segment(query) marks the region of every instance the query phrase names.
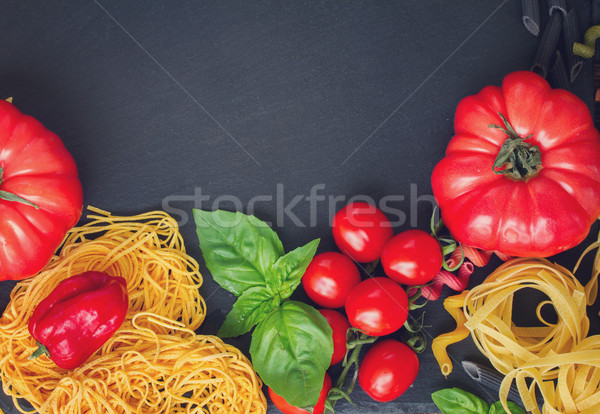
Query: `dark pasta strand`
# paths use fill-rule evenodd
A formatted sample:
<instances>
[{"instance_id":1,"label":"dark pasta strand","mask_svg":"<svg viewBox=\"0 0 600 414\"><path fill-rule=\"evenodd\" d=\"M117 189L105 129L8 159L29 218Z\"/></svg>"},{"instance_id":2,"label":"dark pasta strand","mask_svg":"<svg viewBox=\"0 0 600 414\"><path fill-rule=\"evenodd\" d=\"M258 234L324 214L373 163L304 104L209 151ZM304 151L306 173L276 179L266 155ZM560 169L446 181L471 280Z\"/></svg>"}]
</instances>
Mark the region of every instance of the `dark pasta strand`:
<instances>
[{"instance_id":1,"label":"dark pasta strand","mask_svg":"<svg viewBox=\"0 0 600 414\"><path fill-rule=\"evenodd\" d=\"M552 62L548 75L548 80L553 88L559 88L563 89L570 90L570 82L562 55L559 50L556 50Z\"/></svg>"},{"instance_id":2,"label":"dark pasta strand","mask_svg":"<svg viewBox=\"0 0 600 414\"><path fill-rule=\"evenodd\" d=\"M579 30L579 26L576 11L571 9L564 18L562 31L564 47L566 52L566 66L568 70L569 78L570 82L573 82L581 71L583 64L583 60L581 56L578 56L573 53L573 44L580 41Z\"/></svg>"},{"instance_id":3,"label":"dark pasta strand","mask_svg":"<svg viewBox=\"0 0 600 414\"><path fill-rule=\"evenodd\" d=\"M529 32L538 37L540 30L540 11L539 0L522 0L522 20L524 25Z\"/></svg>"},{"instance_id":4,"label":"dark pasta strand","mask_svg":"<svg viewBox=\"0 0 600 414\"><path fill-rule=\"evenodd\" d=\"M548 0L547 2L549 15L551 15L556 11L558 11L561 12L565 17L567 13L567 7L566 0Z\"/></svg>"},{"instance_id":5,"label":"dark pasta strand","mask_svg":"<svg viewBox=\"0 0 600 414\"><path fill-rule=\"evenodd\" d=\"M470 361L463 361L462 364L464 370L473 380L492 391L498 392L500 388L504 376L495 370L484 365ZM509 399L515 402L521 403L521 399L517 389L514 385L512 385L509 392Z\"/></svg>"},{"instance_id":6,"label":"dark pasta strand","mask_svg":"<svg viewBox=\"0 0 600 414\"><path fill-rule=\"evenodd\" d=\"M562 29L562 25L563 17L561 13L557 13L555 12L549 17L541 37L531 70L539 74L544 77L547 77L552 57L557 48L558 42Z\"/></svg>"}]
</instances>

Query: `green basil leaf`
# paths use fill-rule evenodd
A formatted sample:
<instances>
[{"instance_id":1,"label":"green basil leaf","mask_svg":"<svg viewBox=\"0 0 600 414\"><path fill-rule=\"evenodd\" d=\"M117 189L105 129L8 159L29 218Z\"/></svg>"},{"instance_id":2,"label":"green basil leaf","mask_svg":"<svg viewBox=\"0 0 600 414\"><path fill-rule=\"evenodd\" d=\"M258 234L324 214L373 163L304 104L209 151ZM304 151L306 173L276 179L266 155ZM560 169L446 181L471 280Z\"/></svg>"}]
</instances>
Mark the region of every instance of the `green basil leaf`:
<instances>
[{"instance_id":1,"label":"green basil leaf","mask_svg":"<svg viewBox=\"0 0 600 414\"><path fill-rule=\"evenodd\" d=\"M489 414L508 414L502 405L500 401L497 401L490 406ZM521 407L512 401L508 401L508 407L510 411L510 414L524 414L527 412Z\"/></svg>"},{"instance_id":2,"label":"green basil leaf","mask_svg":"<svg viewBox=\"0 0 600 414\"><path fill-rule=\"evenodd\" d=\"M284 252L282 244L278 236L267 224L253 216L246 215L242 213L217 210L212 212L194 209L194 216L198 237L205 262L215 281L225 289L238 296L251 287L265 285L268 271L270 267Z\"/></svg>"},{"instance_id":3,"label":"green basil leaf","mask_svg":"<svg viewBox=\"0 0 600 414\"><path fill-rule=\"evenodd\" d=\"M305 272L316 252L320 239L316 239L282 256L271 266L270 271L272 274L271 280L276 280L276 285L270 287L279 294L282 299L288 298L300 283Z\"/></svg>"},{"instance_id":4,"label":"green basil leaf","mask_svg":"<svg viewBox=\"0 0 600 414\"><path fill-rule=\"evenodd\" d=\"M250 331L254 326L265 318L269 313L280 305L280 299L278 295L273 296L265 287L257 286L248 289L242 293L234 304L232 309L227 316L218 333L221 338L238 336Z\"/></svg>"},{"instance_id":5,"label":"green basil leaf","mask_svg":"<svg viewBox=\"0 0 600 414\"><path fill-rule=\"evenodd\" d=\"M329 366L333 350L332 331L324 317L314 308L304 303L293 301L286 301L258 324L253 333L250 348L250 352L255 370L266 384L277 394L284 398L289 404L300 407L313 406L317 403L323 384L325 372Z\"/></svg>"},{"instance_id":6,"label":"green basil leaf","mask_svg":"<svg viewBox=\"0 0 600 414\"><path fill-rule=\"evenodd\" d=\"M432 393L432 398L437 407L441 410L442 414L488 414L489 406L484 400L478 397L473 394L458 388L446 388Z\"/></svg>"}]
</instances>

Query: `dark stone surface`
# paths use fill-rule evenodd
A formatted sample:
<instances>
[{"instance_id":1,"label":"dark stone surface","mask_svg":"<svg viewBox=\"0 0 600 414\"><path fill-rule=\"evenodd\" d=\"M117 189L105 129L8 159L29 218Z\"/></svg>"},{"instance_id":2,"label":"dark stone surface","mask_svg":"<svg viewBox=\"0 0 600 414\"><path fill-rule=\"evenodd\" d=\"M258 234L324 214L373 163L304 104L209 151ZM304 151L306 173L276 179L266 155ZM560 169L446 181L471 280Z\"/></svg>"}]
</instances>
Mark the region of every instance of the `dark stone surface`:
<instances>
[{"instance_id":1,"label":"dark stone surface","mask_svg":"<svg viewBox=\"0 0 600 414\"><path fill-rule=\"evenodd\" d=\"M333 213L353 196L368 197L378 203L385 198L396 213L396 232L413 227L427 229L432 208L429 177L452 135L454 110L459 100L489 84L498 84L508 72L530 68L539 41L522 26L520 0L447 2L442 0L379 2L178 1L64 1L44 2L4 0L0 20L0 98L13 96L15 105L59 135L77 160L86 203L124 215L163 207L179 219L189 252L202 263L191 215L192 207L250 210L273 225L288 250L320 236L320 252L335 248L329 225ZM421 356L421 373L412 388L396 401L384 404L372 402L358 386L353 394L358 409L346 403L339 404L339 413L438 413L430 398L431 392L449 386L459 386L485 396L484 390L472 383L459 366L462 358L486 362L469 340L451 348L457 371L445 380L429 349ZM235 298L217 286L203 266L204 282L201 291L208 304L208 317L200 333L215 334ZM431 338L453 327L440 301L427 305L426 321ZM592 106L591 64L587 61L572 90ZM6 305L13 282L0 282L0 310ZM582 27L586 24L588 1L570 3L579 9ZM314 187L326 198L312 207L307 199ZM230 342L247 352L249 335ZM569 264L580 252L561 255L561 260ZM11 414L10 401L4 396L1 407ZM474 276L473 283L483 280L485 269ZM300 290L294 297L308 300Z\"/></svg>"}]
</instances>

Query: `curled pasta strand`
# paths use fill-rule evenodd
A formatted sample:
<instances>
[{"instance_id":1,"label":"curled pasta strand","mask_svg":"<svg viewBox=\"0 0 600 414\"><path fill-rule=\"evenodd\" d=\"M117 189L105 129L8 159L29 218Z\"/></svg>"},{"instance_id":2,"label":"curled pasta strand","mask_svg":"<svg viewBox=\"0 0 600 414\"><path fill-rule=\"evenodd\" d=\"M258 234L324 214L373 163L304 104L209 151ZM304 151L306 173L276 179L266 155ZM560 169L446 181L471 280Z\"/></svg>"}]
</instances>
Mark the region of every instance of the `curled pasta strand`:
<instances>
[{"instance_id":1,"label":"curled pasta strand","mask_svg":"<svg viewBox=\"0 0 600 414\"><path fill-rule=\"evenodd\" d=\"M578 56L588 59L593 57L595 53L595 44L598 38L600 38L600 25L595 25L587 29L584 35L584 42L582 43L575 42L572 47L573 47L573 53Z\"/></svg>"},{"instance_id":2,"label":"curled pasta strand","mask_svg":"<svg viewBox=\"0 0 600 414\"><path fill-rule=\"evenodd\" d=\"M463 291L468 285L470 277L474 270L473 264L465 261L458 270L457 275L455 275L451 272L446 270L441 270L429 284L421 287L421 293L422 297L428 300L436 300L440 298L444 286L448 286L452 290L459 292ZM416 293L416 289L410 289L408 293L410 297Z\"/></svg>"},{"instance_id":3,"label":"curled pasta strand","mask_svg":"<svg viewBox=\"0 0 600 414\"><path fill-rule=\"evenodd\" d=\"M447 351L448 346L461 341L467 338L470 332L465 326L466 318L462 311L468 291L463 291L461 294L449 297L444 302L444 307L456 323L456 327L454 331L437 336L432 343L432 351L437 361L444 376L448 376L452 371L453 365Z\"/></svg>"}]
</instances>

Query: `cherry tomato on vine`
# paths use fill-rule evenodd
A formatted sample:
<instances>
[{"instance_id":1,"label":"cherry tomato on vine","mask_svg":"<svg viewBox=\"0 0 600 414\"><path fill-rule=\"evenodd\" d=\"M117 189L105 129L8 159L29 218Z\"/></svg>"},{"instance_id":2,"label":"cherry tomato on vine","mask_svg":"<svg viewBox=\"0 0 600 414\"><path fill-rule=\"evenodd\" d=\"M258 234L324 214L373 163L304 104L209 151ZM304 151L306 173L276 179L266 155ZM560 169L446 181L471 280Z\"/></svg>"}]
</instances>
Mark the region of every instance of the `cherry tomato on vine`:
<instances>
[{"instance_id":1,"label":"cherry tomato on vine","mask_svg":"<svg viewBox=\"0 0 600 414\"><path fill-rule=\"evenodd\" d=\"M386 339L377 343L371 348L366 353L359 368L358 380L361 387L370 397L377 401L384 402L390 401L395 399L405 392L416 379L419 369L419 361L415 352L408 346L401 342L391 339Z\"/></svg>"},{"instance_id":2,"label":"cherry tomato on vine","mask_svg":"<svg viewBox=\"0 0 600 414\"><path fill-rule=\"evenodd\" d=\"M309 414L308 411L298 407L293 406L288 403L281 397L274 392L268 386L268 393L274 405L284 414ZM332 382L330 377L326 372L325 374L323 387L319 395L319 399L313 410L313 414L323 414L325 408L324 407L327 395L332 386Z\"/></svg>"},{"instance_id":3,"label":"cherry tomato on vine","mask_svg":"<svg viewBox=\"0 0 600 414\"><path fill-rule=\"evenodd\" d=\"M403 326L408 316L408 299L405 290L396 282L386 277L374 277L361 282L351 291L346 301L345 310L351 325L364 331L368 336L383 336L394 332Z\"/></svg>"},{"instance_id":4,"label":"cherry tomato on vine","mask_svg":"<svg viewBox=\"0 0 600 414\"><path fill-rule=\"evenodd\" d=\"M354 262L346 256L337 252L326 252L315 256L307 268L302 278L302 283L305 290L310 299L320 306L328 308L339 308L344 306L347 297L352 288L358 284L361 280L360 273Z\"/></svg>"},{"instance_id":5,"label":"cherry tomato on vine","mask_svg":"<svg viewBox=\"0 0 600 414\"><path fill-rule=\"evenodd\" d=\"M423 230L413 229L402 232L398 234L388 241L383 250L381 257L381 262L386 275L391 278L402 284L411 285L422 285L428 283L438 274L442 267L443 258L441 249L437 240L432 236Z\"/></svg>"},{"instance_id":6,"label":"cherry tomato on vine","mask_svg":"<svg viewBox=\"0 0 600 414\"><path fill-rule=\"evenodd\" d=\"M345 356L347 347L346 345L347 331L351 326L346 317L340 312L330 309L319 309L319 311L325 318L331 327L332 329L333 345L334 349L331 362L331 365L335 365L343 360Z\"/></svg>"},{"instance_id":7,"label":"cherry tomato on vine","mask_svg":"<svg viewBox=\"0 0 600 414\"><path fill-rule=\"evenodd\" d=\"M354 202L347 205L336 213L332 223L334 240L341 251L356 261L362 263L371 262L380 258L381 253L385 244L393 235L393 230L390 222L384 213L376 207L370 204L363 202Z\"/></svg>"}]
</instances>

